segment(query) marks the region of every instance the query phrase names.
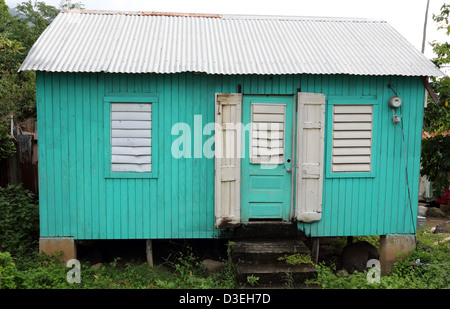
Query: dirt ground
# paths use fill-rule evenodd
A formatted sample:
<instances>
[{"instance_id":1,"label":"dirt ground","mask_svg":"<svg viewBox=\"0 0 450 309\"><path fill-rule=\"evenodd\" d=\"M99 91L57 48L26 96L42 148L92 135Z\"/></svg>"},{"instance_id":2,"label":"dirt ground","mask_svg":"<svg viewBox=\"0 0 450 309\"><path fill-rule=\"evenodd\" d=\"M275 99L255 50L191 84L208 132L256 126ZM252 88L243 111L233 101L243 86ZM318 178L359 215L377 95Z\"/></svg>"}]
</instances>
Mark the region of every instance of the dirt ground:
<instances>
[{"instance_id":1,"label":"dirt ground","mask_svg":"<svg viewBox=\"0 0 450 309\"><path fill-rule=\"evenodd\" d=\"M436 217L426 217L425 227L434 227L439 224L445 222L449 221L450 219L450 217L447 216L446 218Z\"/></svg>"}]
</instances>

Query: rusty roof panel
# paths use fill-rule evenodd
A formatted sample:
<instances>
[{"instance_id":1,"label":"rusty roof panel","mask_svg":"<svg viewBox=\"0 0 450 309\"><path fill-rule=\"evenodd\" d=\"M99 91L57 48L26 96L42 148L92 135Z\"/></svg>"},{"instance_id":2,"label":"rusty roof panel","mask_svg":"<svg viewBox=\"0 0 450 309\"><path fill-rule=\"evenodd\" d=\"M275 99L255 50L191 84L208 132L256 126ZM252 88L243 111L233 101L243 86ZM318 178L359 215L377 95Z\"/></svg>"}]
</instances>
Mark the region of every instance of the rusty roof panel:
<instances>
[{"instance_id":1,"label":"rusty roof panel","mask_svg":"<svg viewBox=\"0 0 450 309\"><path fill-rule=\"evenodd\" d=\"M194 17L215 18L221 18L221 15L217 14L192 13L185 13L167 12L145 11L115 11L93 10L62 10L62 13L75 13L86 14L119 15L126 15L149 16L161 16L184 17Z\"/></svg>"}]
</instances>

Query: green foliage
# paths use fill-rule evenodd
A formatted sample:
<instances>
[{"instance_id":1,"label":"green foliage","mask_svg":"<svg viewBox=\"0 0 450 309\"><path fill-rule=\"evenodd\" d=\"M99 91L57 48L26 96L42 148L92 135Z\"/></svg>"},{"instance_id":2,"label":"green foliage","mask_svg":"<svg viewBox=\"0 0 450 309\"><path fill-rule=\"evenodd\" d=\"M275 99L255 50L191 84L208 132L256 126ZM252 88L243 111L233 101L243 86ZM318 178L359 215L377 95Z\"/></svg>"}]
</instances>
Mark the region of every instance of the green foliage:
<instances>
[{"instance_id":1,"label":"green foliage","mask_svg":"<svg viewBox=\"0 0 450 309\"><path fill-rule=\"evenodd\" d=\"M27 32L25 33L21 31L20 34L22 36L21 40L28 49L29 50L34 43L59 12L59 10L53 6L47 5L42 1L37 1L33 2L30 0L17 5L16 8L17 11L24 16L20 21L21 25L20 30L24 29L23 23L25 22L27 26L26 28Z\"/></svg>"},{"instance_id":2,"label":"green foliage","mask_svg":"<svg viewBox=\"0 0 450 309\"><path fill-rule=\"evenodd\" d=\"M85 9L84 4L80 2L71 3L73 2L70 0L62 0L59 5L60 10L61 9L76 10L81 10Z\"/></svg>"},{"instance_id":3,"label":"green foliage","mask_svg":"<svg viewBox=\"0 0 450 309\"><path fill-rule=\"evenodd\" d=\"M13 73L6 71L0 72L0 116L6 115L12 112L19 120L36 117L36 99L35 86L36 84L34 72L21 72L21 74Z\"/></svg>"},{"instance_id":4,"label":"green foliage","mask_svg":"<svg viewBox=\"0 0 450 309\"><path fill-rule=\"evenodd\" d=\"M162 265L153 267L146 264L126 263L123 267L119 265L119 257L111 263L105 264L95 270L89 262L81 262L81 283L67 283L67 274L70 269L62 261L61 252L50 255L43 253L36 255L35 260L30 260L26 268L20 270L16 268L9 253L0 254L0 277L3 283L2 288L21 289L181 289L225 289L236 288L233 274L227 266L219 273L210 276L206 276L203 269L194 256L190 254L180 256L178 262L174 264L175 271Z\"/></svg>"},{"instance_id":5,"label":"green foliage","mask_svg":"<svg viewBox=\"0 0 450 309\"><path fill-rule=\"evenodd\" d=\"M234 278L234 269L229 263L224 262L225 265L220 272L212 275L206 275L205 268L193 253L191 247L187 246L187 252L179 252L179 257L176 259L177 263L167 263L175 269L174 274L171 278L164 283L160 280L154 283L154 287L169 289L173 288L180 289L178 288L188 289L192 288L199 289L209 288L212 289L232 288L237 287Z\"/></svg>"},{"instance_id":6,"label":"green foliage","mask_svg":"<svg viewBox=\"0 0 450 309\"><path fill-rule=\"evenodd\" d=\"M424 139L422 145L422 154L421 159L422 167L420 172L422 176L427 176L431 182L434 190L441 192L449 186L450 182L447 178L447 174L450 170L450 138L443 133L450 131L450 108L449 104L450 96L450 77L445 77L437 78L432 76L430 84L437 96L439 102L435 102L429 97L427 107L425 110L423 126L424 131L436 136ZM431 45L436 56L432 61L440 68L450 63L450 45L446 42L441 42L433 41ZM437 24L437 28L445 31L446 35L450 35L449 14L450 4L445 4L441 7L439 15L433 14L433 19Z\"/></svg>"},{"instance_id":7,"label":"green foliage","mask_svg":"<svg viewBox=\"0 0 450 309\"><path fill-rule=\"evenodd\" d=\"M425 110L423 126L423 130L431 134L435 134L440 135L450 130L450 108L449 104L450 98L450 77L442 77L440 78L432 77L430 83L431 86L437 95L440 102L435 102L429 98L427 104L427 106ZM449 49L448 45L446 48Z\"/></svg>"},{"instance_id":8,"label":"green foliage","mask_svg":"<svg viewBox=\"0 0 450 309\"><path fill-rule=\"evenodd\" d=\"M443 191L450 186L450 180L447 176L447 172L450 171L450 135L436 135L436 136L423 139L422 143L421 166L421 174L426 175L432 182L433 189L437 191L437 196L441 195Z\"/></svg>"},{"instance_id":9,"label":"green foliage","mask_svg":"<svg viewBox=\"0 0 450 309\"><path fill-rule=\"evenodd\" d=\"M313 263L311 259L311 255L309 254L302 254L299 253L290 255L285 255L283 256L278 258L278 260L283 261L287 261L285 262L291 265L311 264L313 264Z\"/></svg>"},{"instance_id":10,"label":"green foliage","mask_svg":"<svg viewBox=\"0 0 450 309\"><path fill-rule=\"evenodd\" d=\"M5 188L0 187L0 245L14 257L19 258L17 263L25 263L28 258L33 258L32 254L36 251L38 245L39 231L39 219L37 198L29 191L24 189L19 185L10 185Z\"/></svg>"},{"instance_id":11,"label":"green foliage","mask_svg":"<svg viewBox=\"0 0 450 309\"><path fill-rule=\"evenodd\" d=\"M0 36L0 53L1 57L0 62L0 70L13 70L19 67L20 63L19 62L25 48L23 47L22 43L16 40L12 40L7 38L5 33Z\"/></svg>"},{"instance_id":12,"label":"green foliage","mask_svg":"<svg viewBox=\"0 0 450 309\"><path fill-rule=\"evenodd\" d=\"M15 153L16 149L13 137L9 135L7 122L3 121L4 120L0 119L0 160L3 159L10 157L11 155Z\"/></svg>"},{"instance_id":13,"label":"green foliage","mask_svg":"<svg viewBox=\"0 0 450 309\"><path fill-rule=\"evenodd\" d=\"M247 276L247 283L248 283L252 286L253 286L257 285L260 278L252 274L252 275Z\"/></svg>"},{"instance_id":14,"label":"green foliage","mask_svg":"<svg viewBox=\"0 0 450 309\"><path fill-rule=\"evenodd\" d=\"M427 229L419 232L417 236L418 244L414 250L408 254L404 254L394 266L393 271L387 275L380 278L380 283L372 283L367 280L367 271L361 272L356 272L350 275L345 275L343 272L337 271L335 265L328 266L323 262L316 266L318 273L318 278L307 282L318 284L324 289L446 289L450 288L450 246L449 242L445 242L439 243L439 241L450 235L446 234L431 234Z\"/></svg>"},{"instance_id":15,"label":"green foliage","mask_svg":"<svg viewBox=\"0 0 450 309\"><path fill-rule=\"evenodd\" d=\"M14 289L20 287L20 280L21 276L16 267L11 256L9 252L1 253L0 251L0 289Z\"/></svg>"},{"instance_id":16,"label":"green foliage","mask_svg":"<svg viewBox=\"0 0 450 309\"><path fill-rule=\"evenodd\" d=\"M188 248L187 252L181 252L173 263L150 267L146 264L130 263L119 263L119 258L96 269L88 262L81 262L81 283L67 283L67 274L70 269L62 262L61 253L52 255L40 254L28 262L27 267L18 268L9 253L0 253L0 272L1 288L20 289L166 289L226 289L237 288L232 267L228 265L219 273L207 276L197 257ZM328 266L323 263L315 265L318 271L317 279L307 281L306 284L318 284L325 289L450 289L450 244L446 242L438 242L450 235L446 234L432 234L427 229L417 234L418 244L415 250L405 255L396 263L392 272L386 276L381 276L379 283L370 283L367 279L367 272L356 272L351 275L346 275L342 272L337 272L335 265ZM293 263L302 263L310 261L294 254ZM259 279L255 276L248 276L248 283L256 285Z\"/></svg>"},{"instance_id":17,"label":"green foliage","mask_svg":"<svg viewBox=\"0 0 450 309\"><path fill-rule=\"evenodd\" d=\"M20 121L28 118L32 118L36 117L36 97L35 93L36 79L34 72L17 72L20 66L34 43L51 22L57 15L61 9L84 9L84 5L80 2L73 2L70 0L62 0L58 8L48 5L43 1L36 1L28 0L17 5L16 10L22 15L12 16L9 12L8 7L5 3L5 0L0 0L0 117L13 112Z\"/></svg>"}]
</instances>

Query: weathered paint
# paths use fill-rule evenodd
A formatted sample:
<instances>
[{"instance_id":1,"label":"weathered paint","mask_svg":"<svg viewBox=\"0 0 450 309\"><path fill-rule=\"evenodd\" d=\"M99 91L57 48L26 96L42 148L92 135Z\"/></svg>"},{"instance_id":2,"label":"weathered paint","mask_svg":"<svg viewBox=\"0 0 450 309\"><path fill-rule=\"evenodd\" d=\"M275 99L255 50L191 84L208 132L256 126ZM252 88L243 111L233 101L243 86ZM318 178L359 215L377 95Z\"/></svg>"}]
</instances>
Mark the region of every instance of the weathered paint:
<instances>
[{"instance_id":1,"label":"weathered paint","mask_svg":"<svg viewBox=\"0 0 450 309\"><path fill-rule=\"evenodd\" d=\"M214 140L215 182L214 193L215 199L214 203L216 228L221 228L237 226L241 223L241 196L240 192L241 186L241 177L240 173L241 167L241 160L238 154L241 142L237 137L241 135L240 119L242 118L242 94L215 94L215 107L214 111L215 119L214 131L215 129Z\"/></svg>"},{"instance_id":2,"label":"weathered paint","mask_svg":"<svg viewBox=\"0 0 450 309\"><path fill-rule=\"evenodd\" d=\"M295 192L296 198L295 216L298 221L310 223L321 220L322 216L324 162L326 118L325 116L326 98L323 94L317 93L307 93L303 92L298 95L297 118L297 132L296 175L296 188Z\"/></svg>"},{"instance_id":3,"label":"weathered paint","mask_svg":"<svg viewBox=\"0 0 450 309\"><path fill-rule=\"evenodd\" d=\"M174 158L170 155L172 141L179 136L171 136L171 128L175 123L185 122L191 126L193 134L202 130L194 128L194 115L201 115L203 125L214 121L214 107L215 93L235 93L240 85L244 94L296 94L298 88L303 92L322 93L326 96L375 96L379 99L377 145L377 169L374 177L324 177L322 220L312 223L302 223L297 226L312 236L376 235L414 233L417 208L418 193L424 88L418 77L380 77L337 75L309 75L239 76L184 73L175 74L37 73L41 237L71 237L75 239L206 238L220 237L220 231L214 227L214 158ZM105 147L104 126L107 119L104 109L104 97L112 93L118 94L143 93L155 93L158 98L158 127L151 132L158 135L158 174L156 178L105 178ZM392 113L387 104L389 97L394 94L387 84L392 84L403 101L401 112L404 120L396 127L392 122ZM404 127L408 182L405 176L405 156L403 150L402 132L399 125ZM204 135L201 143L192 144L192 157L196 147L200 147L210 136ZM329 163L325 158L325 169Z\"/></svg>"}]
</instances>

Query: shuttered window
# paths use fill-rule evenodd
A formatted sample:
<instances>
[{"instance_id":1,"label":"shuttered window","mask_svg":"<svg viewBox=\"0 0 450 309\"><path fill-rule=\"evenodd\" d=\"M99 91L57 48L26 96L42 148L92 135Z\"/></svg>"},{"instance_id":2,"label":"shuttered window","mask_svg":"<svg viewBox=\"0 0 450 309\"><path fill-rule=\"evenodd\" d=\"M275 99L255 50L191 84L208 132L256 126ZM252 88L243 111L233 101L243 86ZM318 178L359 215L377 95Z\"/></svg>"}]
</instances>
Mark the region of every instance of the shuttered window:
<instances>
[{"instance_id":1,"label":"shuttered window","mask_svg":"<svg viewBox=\"0 0 450 309\"><path fill-rule=\"evenodd\" d=\"M369 105L335 105L333 109L333 127L332 158L332 172L371 172L371 167L372 128L373 112L373 106Z\"/></svg>"},{"instance_id":2,"label":"shuttered window","mask_svg":"<svg viewBox=\"0 0 450 309\"><path fill-rule=\"evenodd\" d=\"M330 123L328 135L329 159L327 176L344 177L348 176L355 177L374 176L374 166L375 144L374 135L375 119L377 107L377 101L372 99L363 100L351 99L341 99L336 101L330 100L328 110Z\"/></svg>"},{"instance_id":3,"label":"shuttered window","mask_svg":"<svg viewBox=\"0 0 450 309\"><path fill-rule=\"evenodd\" d=\"M151 158L152 140L152 123L151 119L152 113L152 103L111 103L111 172L152 172Z\"/></svg>"},{"instance_id":4,"label":"shuttered window","mask_svg":"<svg viewBox=\"0 0 450 309\"><path fill-rule=\"evenodd\" d=\"M158 110L157 112L158 100L156 94L148 93L141 93L137 94L112 94L104 98L105 104L104 140L105 154L105 177L110 178L156 178L157 160L157 134L155 130L157 127Z\"/></svg>"},{"instance_id":5,"label":"shuttered window","mask_svg":"<svg viewBox=\"0 0 450 309\"><path fill-rule=\"evenodd\" d=\"M253 164L282 164L284 161L284 134L286 106L282 104L263 104L253 103L251 106L252 136L251 143L250 162Z\"/></svg>"}]
</instances>

